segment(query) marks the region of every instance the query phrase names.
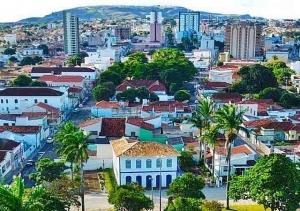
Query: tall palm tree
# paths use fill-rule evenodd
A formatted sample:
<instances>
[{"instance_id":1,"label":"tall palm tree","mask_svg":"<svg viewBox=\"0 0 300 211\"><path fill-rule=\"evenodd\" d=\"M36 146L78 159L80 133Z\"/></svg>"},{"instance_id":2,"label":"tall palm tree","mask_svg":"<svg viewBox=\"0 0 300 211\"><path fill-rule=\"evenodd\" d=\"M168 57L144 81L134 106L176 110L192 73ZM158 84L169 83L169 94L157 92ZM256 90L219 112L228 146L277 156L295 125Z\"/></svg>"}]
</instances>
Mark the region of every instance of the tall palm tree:
<instances>
[{"instance_id":1,"label":"tall palm tree","mask_svg":"<svg viewBox=\"0 0 300 211\"><path fill-rule=\"evenodd\" d=\"M83 131L79 131L66 135L64 142L64 147L61 152L67 160L73 160L73 163L79 164L80 168L81 180L81 191L82 211L86 210L85 209L84 198L84 172L83 168L88 159L88 143L87 141L90 135L85 135Z\"/></svg>"},{"instance_id":2,"label":"tall palm tree","mask_svg":"<svg viewBox=\"0 0 300 211\"><path fill-rule=\"evenodd\" d=\"M228 195L230 184L229 184L231 168L231 148L232 144L237 137L239 132L239 130L241 130L245 131L247 135L249 135L247 130L241 126L243 119L243 117L244 111L238 111L236 106L233 104L227 104L229 105L224 105L220 110L216 111L214 116L215 120L217 120L219 127L225 131L225 137L226 141L225 146L227 150L227 154L226 159L228 166L227 177L226 198L226 209L229 209L229 195Z\"/></svg>"},{"instance_id":3,"label":"tall palm tree","mask_svg":"<svg viewBox=\"0 0 300 211\"><path fill-rule=\"evenodd\" d=\"M10 186L5 186L1 184L0 185L0 211L26 211L43 210L43 204L42 204L38 201L40 200L44 191L45 190L39 187L34 188L30 194L26 194L24 187L24 182L22 178L18 177L16 177Z\"/></svg>"},{"instance_id":4,"label":"tall palm tree","mask_svg":"<svg viewBox=\"0 0 300 211\"><path fill-rule=\"evenodd\" d=\"M197 108L196 113L194 117L191 121L193 122L193 127L197 127L200 131L200 138L202 134L202 130L205 129L209 128L210 124L211 119L212 121L212 117L214 110L214 104L211 100L207 99L201 100ZM201 149L202 151L202 144L200 140L199 144L200 148L200 161L202 157ZM204 142L204 163L205 165L205 161L206 151L205 146L206 144Z\"/></svg>"},{"instance_id":5,"label":"tall palm tree","mask_svg":"<svg viewBox=\"0 0 300 211\"><path fill-rule=\"evenodd\" d=\"M215 148L217 144L218 138L218 133L219 129L218 126L211 126L209 129L205 130L204 134L201 135L200 139L205 141L210 145L211 145L213 151L212 158L212 174L214 178L215 168L214 162L215 158Z\"/></svg>"},{"instance_id":6,"label":"tall palm tree","mask_svg":"<svg viewBox=\"0 0 300 211\"><path fill-rule=\"evenodd\" d=\"M57 152L60 156L65 158L67 162L70 162L71 175L71 179L73 182L74 176L74 170L73 172L74 166L74 158L73 158L75 155L72 157L69 153L68 158L64 157L63 151L66 146L65 144L65 140L67 135L72 134L78 131L80 129L72 123L73 122L67 121L61 128L60 126L59 132L55 135L54 140L58 145Z\"/></svg>"}]
</instances>

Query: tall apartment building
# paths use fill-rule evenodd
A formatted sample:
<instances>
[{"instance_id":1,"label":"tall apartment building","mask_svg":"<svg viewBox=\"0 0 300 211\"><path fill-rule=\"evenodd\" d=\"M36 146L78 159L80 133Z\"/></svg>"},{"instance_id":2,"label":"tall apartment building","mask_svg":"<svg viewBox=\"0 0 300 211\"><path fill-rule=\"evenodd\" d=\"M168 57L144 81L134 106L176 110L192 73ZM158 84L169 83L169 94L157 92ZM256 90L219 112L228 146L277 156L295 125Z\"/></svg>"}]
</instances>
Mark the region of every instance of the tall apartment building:
<instances>
[{"instance_id":1,"label":"tall apartment building","mask_svg":"<svg viewBox=\"0 0 300 211\"><path fill-rule=\"evenodd\" d=\"M117 27L112 29L112 35L116 36L118 41L122 40L126 40L130 39L131 33L131 28L129 27L118 27L120 26Z\"/></svg>"},{"instance_id":2,"label":"tall apartment building","mask_svg":"<svg viewBox=\"0 0 300 211\"><path fill-rule=\"evenodd\" d=\"M150 42L158 42L162 43L163 42L163 38L162 33L163 33L162 28L162 12L154 11L150 13Z\"/></svg>"},{"instance_id":3,"label":"tall apartment building","mask_svg":"<svg viewBox=\"0 0 300 211\"><path fill-rule=\"evenodd\" d=\"M264 38L262 34L262 26L249 22L243 21L241 22L235 23L227 26L225 34L225 42L224 51L230 53L234 58L238 58L245 59L258 57L263 56Z\"/></svg>"},{"instance_id":4,"label":"tall apartment building","mask_svg":"<svg viewBox=\"0 0 300 211\"><path fill-rule=\"evenodd\" d=\"M200 36L200 13L198 12L179 12L179 17L178 30L177 34L176 39L180 39L184 37L189 37L194 33L196 33L199 38Z\"/></svg>"},{"instance_id":5,"label":"tall apartment building","mask_svg":"<svg viewBox=\"0 0 300 211\"><path fill-rule=\"evenodd\" d=\"M79 52L79 19L75 16L65 11L63 13L63 20L64 40L64 50L67 55L71 55L78 54Z\"/></svg>"}]
</instances>

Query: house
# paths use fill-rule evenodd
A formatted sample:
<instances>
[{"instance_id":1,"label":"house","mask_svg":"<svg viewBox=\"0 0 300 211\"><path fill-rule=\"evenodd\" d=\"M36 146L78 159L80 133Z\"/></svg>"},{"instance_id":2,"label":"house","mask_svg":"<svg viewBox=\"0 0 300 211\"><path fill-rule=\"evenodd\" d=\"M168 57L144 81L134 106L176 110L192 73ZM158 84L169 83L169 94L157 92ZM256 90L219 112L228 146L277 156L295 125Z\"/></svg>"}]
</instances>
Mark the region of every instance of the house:
<instances>
[{"instance_id":1,"label":"house","mask_svg":"<svg viewBox=\"0 0 300 211\"><path fill-rule=\"evenodd\" d=\"M37 79L37 81L47 83L48 86L61 86L74 87L78 87L85 88L85 78L79 75L76 75L72 76L68 75L62 76L64 75L59 76L53 75L45 75Z\"/></svg>"},{"instance_id":2,"label":"house","mask_svg":"<svg viewBox=\"0 0 300 211\"><path fill-rule=\"evenodd\" d=\"M256 157L256 152L249 147L248 145L244 144L245 145L234 146L232 147L231 152L231 175L233 174L242 175L244 171L254 166ZM228 168L226 160L227 153L225 147L225 142L221 142L215 149L214 171L216 176L221 177L225 177L227 176ZM212 156L213 150L212 150L209 145L209 150L210 152L206 155L208 168L212 171Z\"/></svg>"},{"instance_id":3,"label":"house","mask_svg":"<svg viewBox=\"0 0 300 211\"><path fill-rule=\"evenodd\" d=\"M223 105L231 103L234 103L241 102L243 98L243 96L238 93L214 93L216 94L212 94L211 98L215 104L215 108L216 110L220 109Z\"/></svg>"},{"instance_id":4,"label":"house","mask_svg":"<svg viewBox=\"0 0 300 211\"><path fill-rule=\"evenodd\" d=\"M70 104L75 108L85 97L87 93L86 90L81 87L73 86L74 87L69 87L68 91L68 95L69 103Z\"/></svg>"},{"instance_id":5,"label":"house","mask_svg":"<svg viewBox=\"0 0 300 211\"><path fill-rule=\"evenodd\" d=\"M156 102L153 102L146 105L143 105L142 110L141 117L144 118L150 117L152 116L161 115L162 121L167 123L171 122L174 118L181 118L185 116L190 117L192 116L192 110L188 104L186 103L175 101L160 101Z\"/></svg>"},{"instance_id":6,"label":"house","mask_svg":"<svg viewBox=\"0 0 300 211\"><path fill-rule=\"evenodd\" d=\"M59 90L53 88L45 87L11 87L5 88L0 89L0 113L19 113L26 112L29 107L31 107L40 102L42 102L51 106L58 109L63 112L68 110L67 88L63 87L58 88Z\"/></svg>"},{"instance_id":7,"label":"house","mask_svg":"<svg viewBox=\"0 0 300 211\"><path fill-rule=\"evenodd\" d=\"M165 85L158 80L124 80L123 83L116 87L116 94L123 92L125 90L130 88L145 87L151 92L155 93L159 97L161 101L168 99L166 94L167 90Z\"/></svg>"},{"instance_id":8,"label":"house","mask_svg":"<svg viewBox=\"0 0 300 211\"><path fill-rule=\"evenodd\" d=\"M171 146L154 142L140 142L123 138L122 139L110 141L113 152L113 168L114 172L118 185L121 185L132 182L137 182L142 186L147 188L156 187L168 187L171 182L178 177L177 171L178 169L178 157L180 154ZM160 180L160 173L162 178L160 182Z\"/></svg>"},{"instance_id":9,"label":"house","mask_svg":"<svg viewBox=\"0 0 300 211\"><path fill-rule=\"evenodd\" d=\"M300 76L298 75L291 75L291 80L293 87L299 87L300 85Z\"/></svg>"},{"instance_id":10,"label":"house","mask_svg":"<svg viewBox=\"0 0 300 211\"><path fill-rule=\"evenodd\" d=\"M198 95L201 97L206 97L211 95L212 94L220 92L224 92L230 85L229 83L225 82L205 82L200 88L198 91Z\"/></svg>"},{"instance_id":11,"label":"house","mask_svg":"<svg viewBox=\"0 0 300 211\"><path fill-rule=\"evenodd\" d=\"M239 66L235 65L222 65L224 66L217 67L213 67L209 72L209 80L212 82L225 82L231 84L233 84L238 78L237 76L236 78L236 74L239 69ZM235 76L235 79L234 77Z\"/></svg>"},{"instance_id":12,"label":"house","mask_svg":"<svg viewBox=\"0 0 300 211\"><path fill-rule=\"evenodd\" d=\"M12 171L17 168L18 168L22 161L23 157L24 148L23 147L23 143L17 142L12 140L1 138L0 139L0 180L5 179L6 176Z\"/></svg>"},{"instance_id":13,"label":"house","mask_svg":"<svg viewBox=\"0 0 300 211\"><path fill-rule=\"evenodd\" d=\"M121 101L119 102L110 102L103 100L98 102L91 108L91 112L93 116L98 117L140 117L141 115L141 106L138 104L130 103Z\"/></svg>"}]
</instances>

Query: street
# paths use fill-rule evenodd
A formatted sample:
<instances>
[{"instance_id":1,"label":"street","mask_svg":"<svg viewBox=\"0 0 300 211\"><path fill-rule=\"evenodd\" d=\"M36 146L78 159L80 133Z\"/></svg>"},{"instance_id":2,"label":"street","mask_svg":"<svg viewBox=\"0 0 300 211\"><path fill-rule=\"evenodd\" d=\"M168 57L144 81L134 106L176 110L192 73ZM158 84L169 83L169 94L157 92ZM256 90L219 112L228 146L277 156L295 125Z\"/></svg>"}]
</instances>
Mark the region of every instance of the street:
<instances>
[{"instance_id":1,"label":"street","mask_svg":"<svg viewBox=\"0 0 300 211\"><path fill-rule=\"evenodd\" d=\"M81 122L85 120L91 116L91 107L94 106L95 103L93 98L94 97L90 96L87 102L82 106L84 106L83 108L79 108L78 112L74 113L74 112L70 114L69 119L69 121L71 121L76 125L78 126Z\"/></svg>"}]
</instances>

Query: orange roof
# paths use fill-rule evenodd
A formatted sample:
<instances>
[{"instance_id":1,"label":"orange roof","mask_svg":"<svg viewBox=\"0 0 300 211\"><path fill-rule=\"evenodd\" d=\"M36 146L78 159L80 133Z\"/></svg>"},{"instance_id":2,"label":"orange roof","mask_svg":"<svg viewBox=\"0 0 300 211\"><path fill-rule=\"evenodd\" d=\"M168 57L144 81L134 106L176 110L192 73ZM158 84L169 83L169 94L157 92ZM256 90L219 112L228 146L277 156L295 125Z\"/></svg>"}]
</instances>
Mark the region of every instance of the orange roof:
<instances>
[{"instance_id":1,"label":"orange roof","mask_svg":"<svg viewBox=\"0 0 300 211\"><path fill-rule=\"evenodd\" d=\"M258 119L260 120L249 121L242 123L247 127L251 127L260 128L270 123L271 122L276 122L276 120L270 119Z\"/></svg>"},{"instance_id":2,"label":"orange roof","mask_svg":"<svg viewBox=\"0 0 300 211\"><path fill-rule=\"evenodd\" d=\"M49 75L45 75L37 79L37 81L44 81L61 82L82 82L84 79L84 77L80 76L63 76Z\"/></svg>"},{"instance_id":3,"label":"orange roof","mask_svg":"<svg viewBox=\"0 0 300 211\"><path fill-rule=\"evenodd\" d=\"M246 146L248 145L241 145L239 146L233 147L231 150L231 152L234 156L234 154L238 154L245 153L247 155L253 154L253 152ZM226 147L216 147L216 153L220 155L226 155L227 153L226 149L224 148Z\"/></svg>"},{"instance_id":4,"label":"orange roof","mask_svg":"<svg viewBox=\"0 0 300 211\"><path fill-rule=\"evenodd\" d=\"M42 108L48 111L55 112L55 113L59 113L59 109L56 108L52 106L45 103L39 102L34 105Z\"/></svg>"},{"instance_id":5,"label":"orange roof","mask_svg":"<svg viewBox=\"0 0 300 211\"><path fill-rule=\"evenodd\" d=\"M81 123L79 125L80 128L88 126L99 123L101 120L101 118L96 118L94 119L88 120Z\"/></svg>"},{"instance_id":6,"label":"orange roof","mask_svg":"<svg viewBox=\"0 0 300 211\"><path fill-rule=\"evenodd\" d=\"M103 100L98 102L94 105L100 108L119 108L121 107L119 103L117 102L110 102Z\"/></svg>"},{"instance_id":7,"label":"orange roof","mask_svg":"<svg viewBox=\"0 0 300 211\"><path fill-rule=\"evenodd\" d=\"M211 70L221 70L219 71L226 70L231 70L236 71L240 68L239 67L238 65L224 65L222 66L215 67Z\"/></svg>"}]
</instances>

